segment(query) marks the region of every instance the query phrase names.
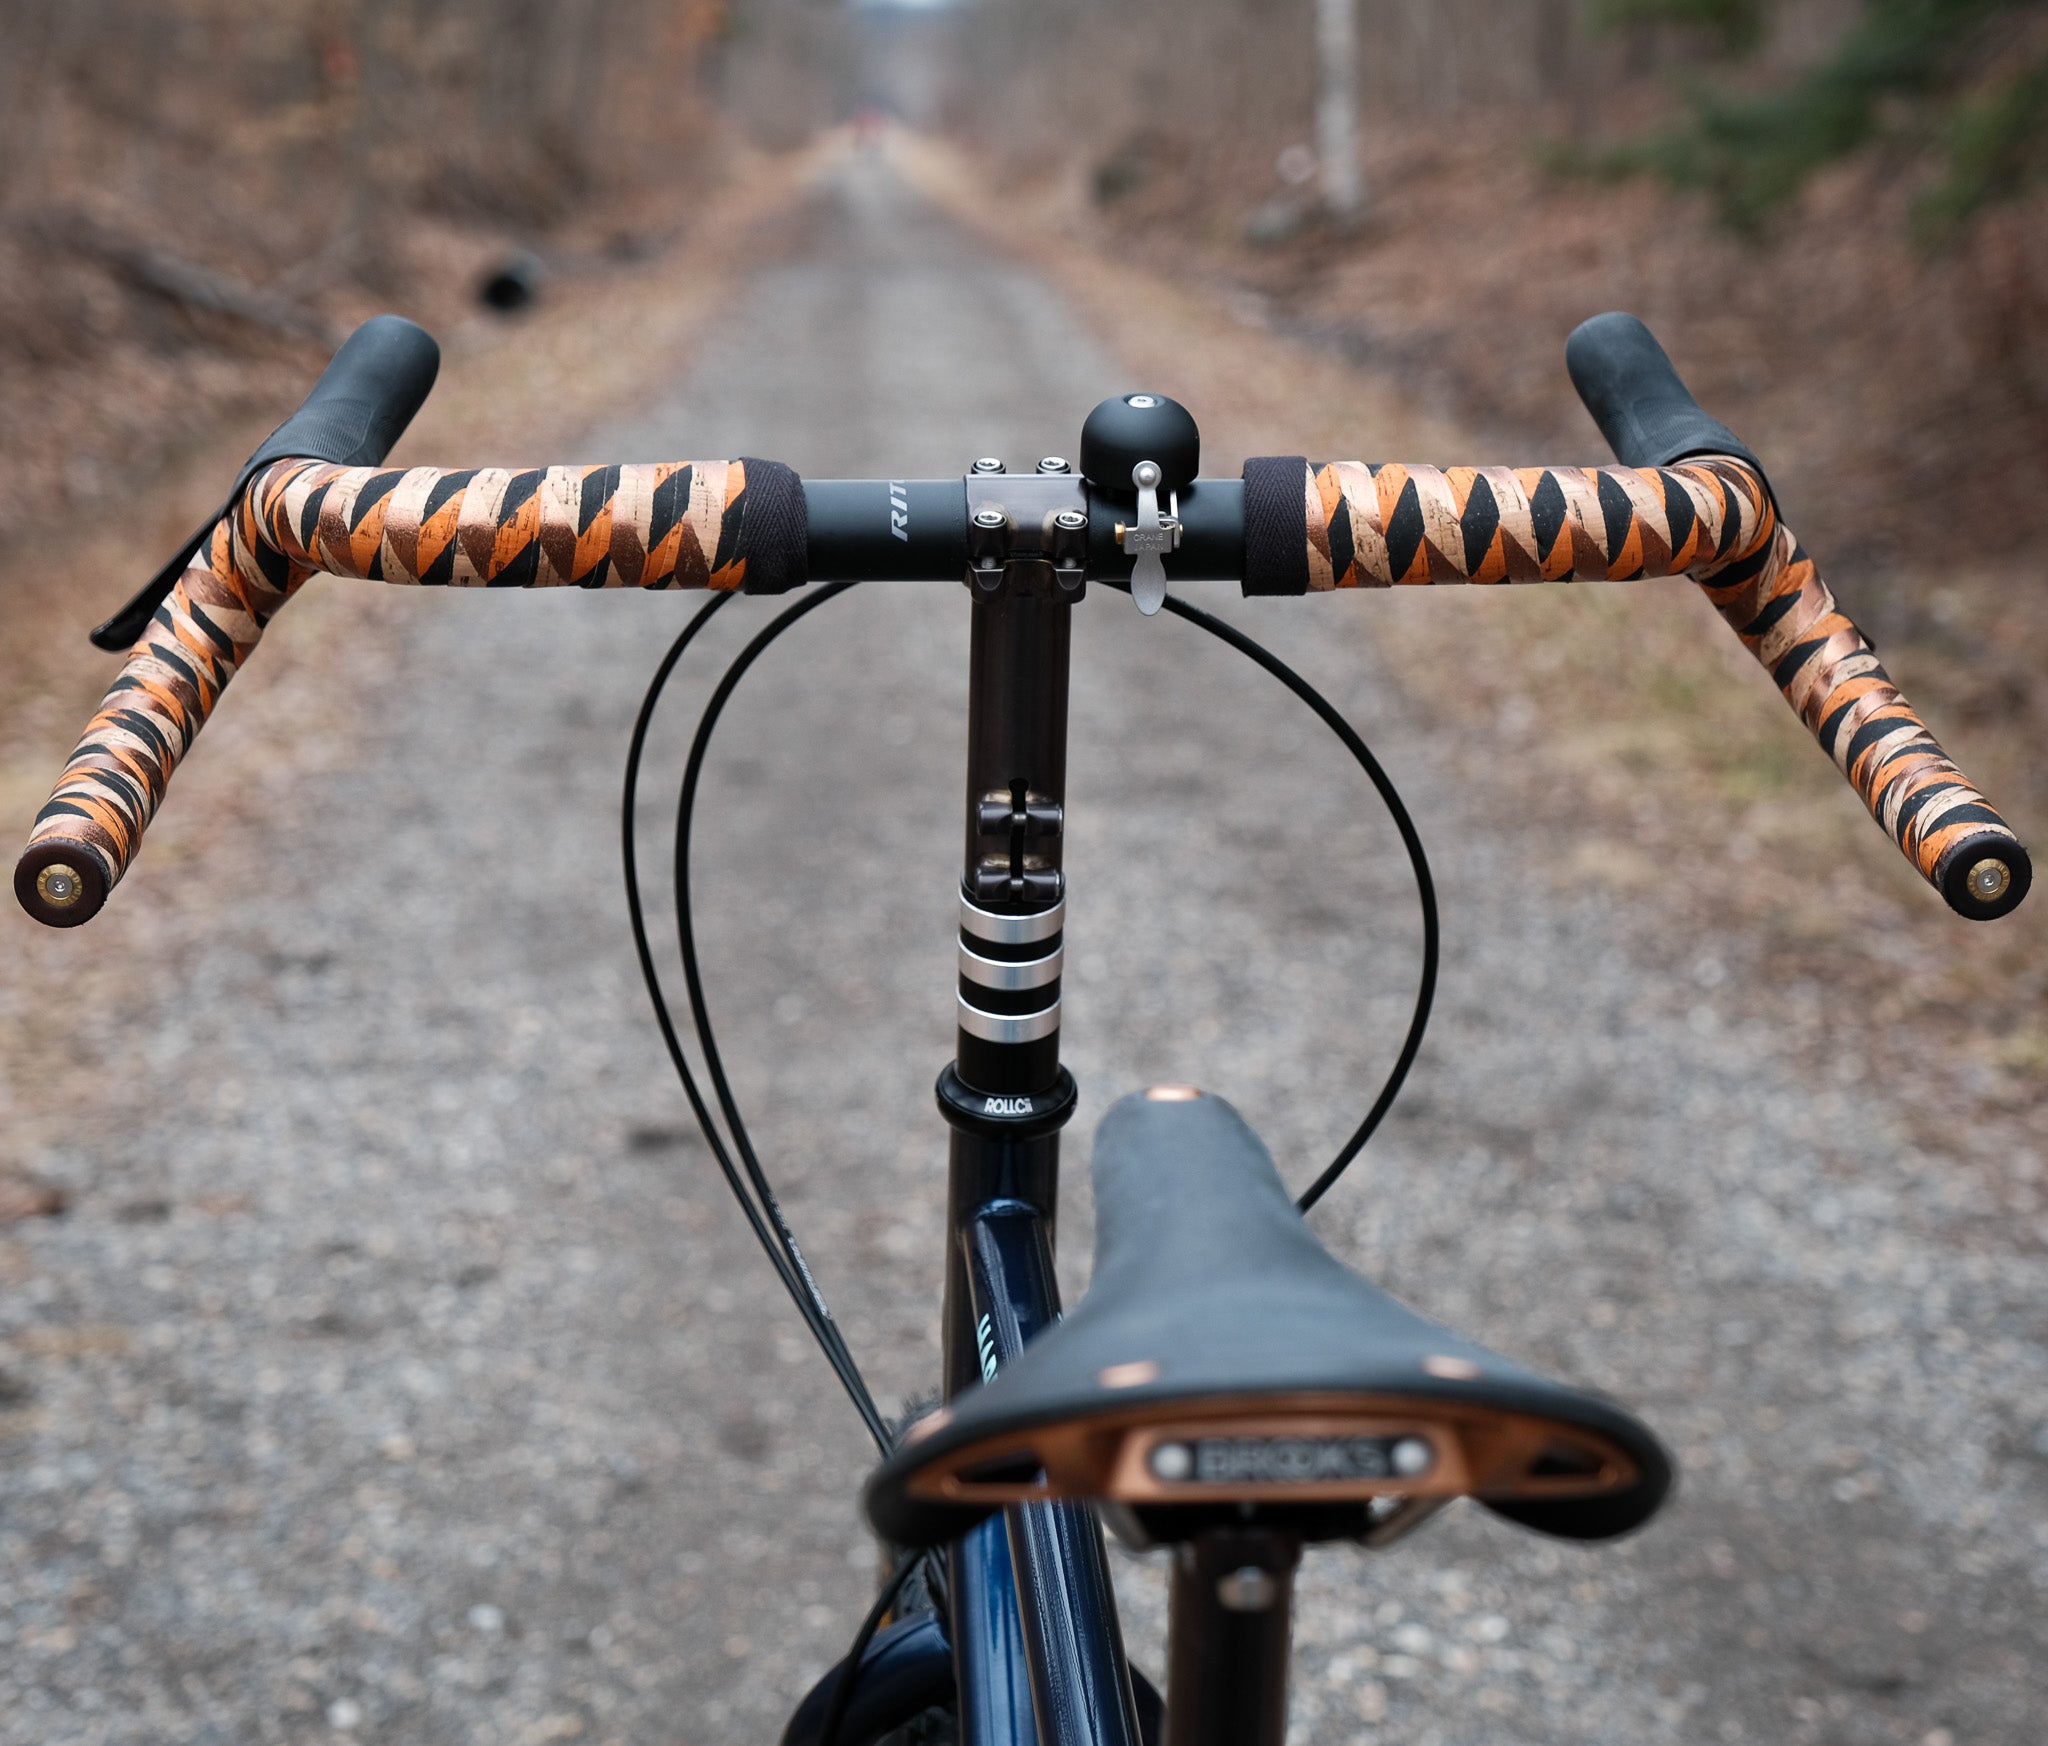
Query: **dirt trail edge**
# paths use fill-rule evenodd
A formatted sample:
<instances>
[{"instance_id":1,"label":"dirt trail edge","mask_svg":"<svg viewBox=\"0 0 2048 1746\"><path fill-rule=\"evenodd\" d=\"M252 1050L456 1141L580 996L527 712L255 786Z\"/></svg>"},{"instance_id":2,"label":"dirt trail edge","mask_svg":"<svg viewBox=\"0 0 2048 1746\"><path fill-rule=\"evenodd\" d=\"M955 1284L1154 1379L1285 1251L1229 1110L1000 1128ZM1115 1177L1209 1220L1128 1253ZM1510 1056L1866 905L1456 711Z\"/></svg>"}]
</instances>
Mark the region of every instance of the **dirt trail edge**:
<instances>
[{"instance_id":1,"label":"dirt trail edge","mask_svg":"<svg viewBox=\"0 0 2048 1746\"><path fill-rule=\"evenodd\" d=\"M568 594L395 597L372 743L299 779L290 834L244 832L232 922L185 956L175 993L108 1013L100 1053L120 1074L44 1118L45 1166L78 1190L71 1216L9 1229L0 1252L0 1742L13 1746L156 1741L761 1742L846 1642L873 1580L853 1497L870 1452L693 1139L636 982L617 883L616 779L640 689L691 600ZM1566 1551L1463 1509L1389 1555L1317 1554L1301 1585L1295 1740L1626 1746L1741 1740L2023 1746L2048 1703L2043 1231L1989 1215L1975 1178L1934 1164L1910 1136L1910 1090L1802 1077L1735 954L1672 969L1629 946L1613 893L1574 899L1525 878L1531 843L1461 807L1449 762L1373 657L1372 618L1408 601L1239 601L1222 587L1199 596L1295 659L1353 715L1409 794L1439 869L1448 942L1439 1018L1407 1099L1317 1224L1342 1253L1418 1307L1529 1360L1629 1399L1679 1451L1684 1489L1668 1515L1620 1549ZM933 1378L944 1146L929 1087L949 1047L966 600L956 587L862 589L790 633L734 701L707 779L697 857L707 970L741 1098L851 1342L888 1398ZM1076 624L1068 1038L1085 1105L1072 1132L1062 1266L1071 1293L1086 1281L1086 1137L1111 1097L1152 1080L1187 1077L1236 1101L1298 1180L1329 1155L1399 1040L1417 947L1402 857L1341 751L1246 662L1098 590ZM659 405L578 445L610 459L769 454L816 475L941 476L980 454L1070 453L1092 402L1135 385L1045 283L925 207L879 159L848 158L820 184L800 248L754 275ZM1135 1655L1159 1670L1161 1566L1121 1559ZM774 607L739 601L711 639L729 653ZM676 710L651 763L674 780L690 712Z\"/></svg>"}]
</instances>

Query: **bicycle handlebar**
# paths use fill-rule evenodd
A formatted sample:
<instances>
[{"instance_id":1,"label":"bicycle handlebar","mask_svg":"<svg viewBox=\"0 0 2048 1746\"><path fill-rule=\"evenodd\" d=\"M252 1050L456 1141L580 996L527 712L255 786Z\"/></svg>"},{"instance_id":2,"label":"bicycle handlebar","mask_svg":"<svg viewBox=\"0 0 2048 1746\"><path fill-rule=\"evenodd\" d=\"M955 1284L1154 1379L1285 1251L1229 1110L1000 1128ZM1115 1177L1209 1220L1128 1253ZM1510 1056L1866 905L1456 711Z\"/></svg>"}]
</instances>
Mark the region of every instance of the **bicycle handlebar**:
<instances>
[{"instance_id":1,"label":"bicycle handlebar","mask_svg":"<svg viewBox=\"0 0 2048 1746\"><path fill-rule=\"evenodd\" d=\"M402 583L454 586L786 590L810 580L963 579L999 587L1005 573L987 553L991 525L1018 549L1037 586L1078 590L1085 578L1129 575L1121 538L1136 495L1073 478L980 474L944 481L804 481L782 464L751 459L581 467L381 470L379 464L431 385L436 353L421 330L384 316L351 337L304 406L251 457L231 504L159 603L147 589L128 612L147 615L125 665L36 821L14 879L23 908L54 927L89 920L131 862L172 772L275 611L316 571ZM1706 592L1915 867L1963 917L1990 920L2015 908L2030 885L2030 860L2012 831L1939 748L1781 520L1757 459L1693 400L1653 337L1631 316L1607 315L1581 326L1567 348L1572 378L1624 465L1599 468L1451 468L1255 457L1239 479L1192 479L1173 502L1172 580L1241 579L1247 595L1430 583L1616 580L1687 574Z\"/></svg>"},{"instance_id":2,"label":"bicycle handlebar","mask_svg":"<svg viewBox=\"0 0 2048 1746\"><path fill-rule=\"evenodd\" d=\"M439 347L419 326L396 316L382 315L366 320L343 343L303 403L250 455L219 513L204 523L146 586L124 608L90 633L94 645L113 653L132 647L218 524L230 512L255 473L272 460L305 455L348 464L380 464L424 402L438 373Z\"/></svg>"}]
</instances>

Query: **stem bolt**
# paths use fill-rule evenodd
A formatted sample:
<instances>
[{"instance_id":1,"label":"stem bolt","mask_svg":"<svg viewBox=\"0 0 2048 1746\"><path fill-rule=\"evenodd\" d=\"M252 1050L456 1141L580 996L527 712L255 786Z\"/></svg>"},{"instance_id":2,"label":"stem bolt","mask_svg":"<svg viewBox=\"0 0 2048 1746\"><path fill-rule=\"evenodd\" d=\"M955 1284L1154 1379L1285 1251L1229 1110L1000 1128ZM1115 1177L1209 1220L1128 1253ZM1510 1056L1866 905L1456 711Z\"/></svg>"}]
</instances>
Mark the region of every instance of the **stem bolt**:
<instances>
[{"instance_id":1,"label":"stem bolt","mask_svg":"<svg viewBox=\"0 0 2048 1746\"><path fill-rule=\"evenodd\" d=\"M1001 508L985 507L974 512L972 519L974 525L979 528L998 531L1007 525L1007 515Z\"/></svg>"},{"instance_id":2,"label":"stem bolt","mask_svg":"<svg viewBox=\"0 0 2048 1746\"><path fill-rule=\"evenodd\" d=\"M1040 459L1037 464L1037 473L1044 475L1066 475L1072 472L1071 464L1066 458L1059 456L1047 456Z\"/></svg>"},{"instance_id":3,"label":"stem bolt","mask_svg":"<svg viewBox=\"0 0 2048 1746\"><path fill-rule=\"evenodd\" d=\"M1256 1566L1247 1565L1225 1575L1217 1583L1217 1597L1223 1607L1233 1612L1265 1612L1273 1606L1279 1595L1279 1585L1271 1573Z\"/></svg>"},{"instance_id":4,"label":"stem bolt","mask_svg":"<svg viewBox=\"0 0 2048 1746\"><path fill-rule=\"evenodd\" d=\"M1088 520L1085 513L1077 509L1067 509L1058 512L1054 518L1056 526L1063 530L1071 532L1082 531L1087 528Z\"/></svg>"},{"instance_id":5,"label":"stem bolt","mask_svg":"<svg viewBox=\"0 0 2048 1746\"><path fill-rule=\"evenodd\" d=\"M1005 470L1003 461L996 457L981 457L972 461L971 470L976 475L993 475L1002 474Z\"/></svg>"}]
</instances>

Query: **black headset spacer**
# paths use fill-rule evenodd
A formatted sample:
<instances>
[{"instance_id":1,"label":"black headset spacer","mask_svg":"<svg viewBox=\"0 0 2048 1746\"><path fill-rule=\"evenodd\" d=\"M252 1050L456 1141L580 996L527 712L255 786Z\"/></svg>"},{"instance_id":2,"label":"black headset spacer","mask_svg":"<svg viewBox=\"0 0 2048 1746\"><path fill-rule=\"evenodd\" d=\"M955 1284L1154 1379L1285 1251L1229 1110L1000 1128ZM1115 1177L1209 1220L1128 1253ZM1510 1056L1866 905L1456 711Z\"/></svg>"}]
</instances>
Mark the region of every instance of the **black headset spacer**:
<instances>
[{"instance_id":1,"label":"black headset spacer","mask_svg":"<svg viewBox=\"0 0 2048 1746\"><path fill-rule=\"evenodd\" d=\"M1033 1140L1059 1131L1071 1119L1078 1101L1078 1084L1065 1066L1060 1068L1054 1084L1044 1092L1029 1095L984 1093L967 1085L959 1076L954 1063L947 1063L934 1086L939 1110L954 1129L999 1141Z\"/></svg>"}]
</instances>

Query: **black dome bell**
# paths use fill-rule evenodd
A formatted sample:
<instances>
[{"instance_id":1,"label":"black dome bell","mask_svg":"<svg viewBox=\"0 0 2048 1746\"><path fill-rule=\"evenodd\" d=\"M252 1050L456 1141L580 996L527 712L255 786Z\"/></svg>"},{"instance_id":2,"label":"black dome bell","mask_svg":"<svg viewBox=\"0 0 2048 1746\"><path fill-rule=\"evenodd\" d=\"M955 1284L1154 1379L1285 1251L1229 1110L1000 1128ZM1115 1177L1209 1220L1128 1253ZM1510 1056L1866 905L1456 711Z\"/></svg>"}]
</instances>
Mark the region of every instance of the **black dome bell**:
<instances>
[{"instance_id":1,"label":"black dome bell","mask_svg":"<svg viewBox=\"0 0 2048 1746\"><path fill-rule=\"evenodd\" d=\"M1191 414L1180 403L1159 394L1133 393L1101 402L1088 416L1083 427L1080 450L1081 471L1091 485L1112 494L1135 495L1131 472L1140 461L1151 460L1161 468L1161 493L1185 489L1195 480L1199 465L1199 431Z\"/></svg>"}]
</instances>

